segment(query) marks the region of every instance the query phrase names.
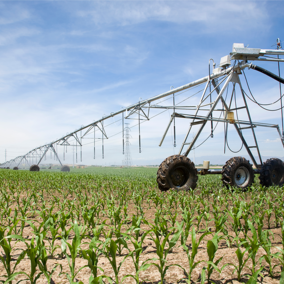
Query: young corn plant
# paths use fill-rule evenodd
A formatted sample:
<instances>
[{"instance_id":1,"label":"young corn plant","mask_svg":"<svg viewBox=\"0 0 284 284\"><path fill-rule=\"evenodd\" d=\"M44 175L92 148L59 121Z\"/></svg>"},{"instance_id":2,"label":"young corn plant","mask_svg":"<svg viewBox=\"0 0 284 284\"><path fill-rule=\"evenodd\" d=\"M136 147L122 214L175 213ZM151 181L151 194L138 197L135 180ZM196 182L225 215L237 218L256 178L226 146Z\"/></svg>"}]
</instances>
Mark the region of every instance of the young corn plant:
<instances>
[{"instance_id":1,"label":"young corn plant","mask_svg":"<svg viewBox=\"0 0 284 284\"><path fill-rule=\"evenodd\" d=\"M54 283L52 279L52 276L58 266L60 266L62 272L62 268L61 264L55 264L50 272L47 266L47 262L49 258L44 241L43 242L43 237L41 234L38 240L38 247L39 255L38 262L38 266L40 270L44 275L45 276L48 283L49 284Z\"/></svg>"},{"instance_id":2,"label":"young corn plant","mask_svg":"<svg viewBox=\"0 0 284 284\"><path fill-rule=\"evenodd\" d=\"M38 273L36 271L38 264L40 255L39 254L40 238L42 238L42 234L32 238L30 242L28 242L22 237L18 235L11 235L6 237L7 238L16 239L20 241L24 242L27 247L27 248L24 252L28 257L30 261L30 265L31 269L29 274L23 271L17 272L12 275L7 279L5 283L8 283L13 280L16 276L21 274L26 276L27 278L20 280L18 283L22 281L28 281L32 284L36 284L36 283L39 278L43 273L42 272Z\"/></svg>"},{"instance_id":3,"label":"young corn plant","mask_svg":"<svg viewBox=\"0 0 284 284\"><path fill-rule=\"evenodd\" d=\"M176 210L174 213L172 212L169 213L167 217L167 220L171 225L173 227L175 226L178 215L178 213Z\"/></svg>"},{"instance_id":4,"label":"young corn plant","mask_svg":"<svg viewBox=\"0 0 284 284\"><path fill-rule=\"evenodd\" d=\"M282 245L283 248L278 247L276 248L280 251L276 253L272 256L278 259L280 263L280 264L275 265L274 267L279 266L281 266L281 271L283 275L283 282L284 280L284 248L283 250L284 246L284 221L282 221L281 226ZM282 274L281 277L282 279Z\"/></svg>"},{"instance_id":5,"label":"young corn plant","mask_svg":"<svg viewBox=\"0 0 284 284\"><path fill-rule=\"evenodd\" d=\"M206 208L204 212L205 228L205 232L210 231L211 231L211 228L209 228L209 223L215 219L213 218L210 219L211 216L209 212L209 208Z\"/></svg>"},{"instance_id":6,"label":"young corn plant","mask_svg":"<svg viewBox=\"0 0 284 284\"><path fill-rule=\"evenodd\" d=\"M223 266L220 270L218 267L219 262L224 258L222 257L221 257L216 260L215 259L216 253L218 249L218 244L219 242L223 237L219 235L219 232L216 232L213 237L212 239L207 241L207 253L209 261L208 259L207 263L207 280L209 284L210 282L210 278L214 270L215 270L220 273L224 267Z\"/></svg>"},{"instance_id":7,"label":"young corn plant","mask_svg":"<svg viewBox=\"0 0 284 284\"><path fill-rule=\"evenodd\" d=\"M187 240L189 235L190 229L192 226L195 219L194 214L194 209L192 210L189 209L191 208L185 207L184 208L182 211L182 218L184 225L183 237L185 240L185 241Z\"/></svg>"},{"instance_id":8,"label":"young corn plant","mask_svg":"<svg viewBox=\"0 0 284 284\"><path fill-rule=\"evenodd\" d=\"M118 240L123 236L122 233L122 231L121 231L123 223L119 223L121 224L118 224L116 228L114 230L114 234ZM119 256L122 256L122 253L123 249L125 246L124 242L119 241L118 243L117 241L118 248L118 252Z\"/></svg>"},{"instance_id":9,"label":"young corn plant","mask_svg":"<svg viewBox=\"0 0 284 284\"><path fill-rule=\"evenodd\" d=\"M191 276L193 271L199 263L203 262L201 261L195 261L195 256L196 258L198 248L200 244L204 237L212 233L206 232L202 234L200 238L197 241L196 234L194 227L192 227L191 234L191 244L189 245L186 244L187 238L188 238L188 234L186 230L183 231L181 235L181 245L183 249L187 256L189 266L189 270L187 272L184 268L184 272L186 276L187 277L186 282L190 284L191 282Z\"/></svg>"},{"instance_id":10,"label":"young corn plant","mask_svg":"<svg viewBox=\"0 0 284 284\"><path fill-rule=\"evenodd\" d=\"M71 213L69 212L65 214L64 210L59 213L60 214L58 218L59 222L59 227L61 228L61 232L60 236L63 240L67 240L71 230L72 230L72 226L71 225L69 229L67 229L68 221L70 219Z\"/></svg>"},{"instance_id":11,"label":"young corn plant","mask_svg":"<svg viewBox=\"0 0 284 284\"><path fill-rule=\"evenodd\" d=\"M241 242L240 241L239 237L235 237L234 240L236 244L237 248L238 249L234 252L237 256L238 260L238 264L229 263L228 265L232 266L235 268L233 272L233 274L236 270L237 274L237 278L239 282L240 281L242 276L242 271L246 266L246 264L249 259L249 257L245 258L245 255L248 249L249 248L243 249L242 250L242 245L247 241Z\"/></svg>"},{"instance_id":12,"label":"young corn plant","mask_svg":"<svg viewBox=\"0 0 284 284\"><path fill-rule=\"evenodd\" d=\"M273 255L272 257L271 249L272 245L270 239L270 231L263 231L261 227L258 231L258 233L259 241L263 249L265 250L266 254L261 257L259 261L259 263L262 263L263 258L269 266L269 275L272 277L274 277L272 261Z\"/></svg>"},{"instance_id":13,"label":"young corn plant","mask_svg":"<svg viewBox=\"0 0 284 284\"><path fill-rule=\"evenodd\" d=\"M151 264L147 263L148 261L149 260L144 261L141 265L139 264L140 260L140 257L144 249L143 244L145 239L151 231L152 230L143 231L142 233L141 224L142 218L141 216L137 218L135 215L133 215L131 228L128 230L127 234L124 234L124 237L130 241L134 248L134 250L130 249L127 243L126 242L126 247L129 251L129 255L132 259L135 269L135 275L131 275L129 274L123 277L123 280L129 277L134 279L136 283L140 284L139 279L139 273L142 271L146 270Z\"/></svg>"},{"instance_id":14,"label":"young corn plant","mask_svg":"<svg viewBox=\"0 0 284 284\"><path fill-rule=\"evenodd\" d=\"M99 239L100 234L103 229L104 225L104 224L97 229L93 229L93 234L94 236L89 244L89 245L88 249L81 249L80 251L82 255L83 258L88 261L87 267L91 270L91 275L89 279L89 284L101 283L103 278L109 278L105 275L98 276L98 270L99 270L103 272L105 271L100 267L98 265L99 258L103 255L102 248L102 243Z\"/></svg>"},{"instance_id":15,"label":"young corn plant","mask_svg":"<svg viewBox=\"0 0 284 284\"><path fill-rule=\"evenodd\" d=\"M60 237L59 228L55 218L53 217L55 216L51 216L46 222L44 227L45 231L50 232L51 236L50 238L47 238L47 240L49 244L49 249L50 257L53 258L54 258L54 253L57 248L61 248L60 247L59 245L55 245L56 240L61 238Z\"/></svg>"},{"instance_id":16,"label":"young corn plant","mask_svg":"<svg viewBox=\"0 0 284 284\"><path fill-rule=\"evenodd\" d=\"M70 284L77 283L74 281L76 276L82 269L86 267L86 266L81 267L76 273L75 267L77 254L79 253L80 249L81 241L80 230L78 224L75 222L72 228L75 234L75 235L72 241L72 244L69 244L65 238L62 239L61 250L62 248L62 253L67 257L68 265L70 270L70 274L66 273L65 273L68 279ZM67 252L67 247L69 248L70 256Z\"/></svg>"},{"instance_id":17,"label":"young corn plant","mask_svg":"<svg viewBox=\"0 0 284 284\"><path fill-rule=\"evenodd\" d=\"M118 252L118 248L117 243L121 242L122 243L124 244L125 248L127 248L127 245L125 240L121 238L116 240L115 240L108 238L103 245L103 246L102 250L104 255L108 260L113 270L115 277L115 279L110 278L111 280L117 284L122 283L122 281L120 281L118 275L120 270L123 263L129 255L128 253L118 265L118 263L116 255Z\"/></svg>"},{"instance_id":18,"label":"young corn plant","mask_svg":"<svg viewBox=\"0 0 284 284\"><path fill-rule=\"evenodd\" d=\"M6 281L0 280L0 282L4 283L5 282L11 284L12 284L12 280L19 274L22 274L20 273L15 273L15 270L18 265L25 256L26 255L26 251L24 249L16 260L16 262L12 268L12 263L15 259L12 258L12 254L13 248L11 245L10 238L5 237L5 231L7 230L2 227L0 227L0 245L4 253L4 255L0 255L0 260L2 263L4 267L6 274L1 276L4 277L9 280ZM8 227L8 231L7 234L9 237L13 229L13 225L12 227Z\"/></svg>"},{"instance_id":19,"label":"young corn plant","mask_svg":"<svg viewBox=\"0 0 284 284\"><path fill-rule=\"evenodd\" d=\"M160 283L164 284L165 276L167 271L170 267L175 266L179 267L183 269L179 264L176 264L166 265L167 261L166 259L168 254L173 248L176 244L182 232L183 224L181 223L180 225L177 221L177 229L175 228L171 228L170 232L162 239L160 233L159 228L154 225L150 224L152 234L153 233L155 234L150 237L150 239L155 242L156 249L156 253L159 257L157 258L150 259L153 261L158 260L158 264L156 263L149 263L154 266L158 269L158 270L160 274L160 279L161 279ZM169 239L172 233L175 232L172 237L173 238ZM167 242L168 246L166 247Z\"/></svg>"},{"instance_id":20,"label":"young corn plant","mask_svg":"<svg viewBox=\"0 0 284 284\"><path fill-rule=\"evenodd\" d=\"M18 232L17 227L17 225L20 220L17 218L18 214L17 208L15 208L14 213L13 219L12 217L9 218L11 221L9 225L8 224L8 228L13 228L14 235L15 234L19 233Z\"/></svg>"},{"instance_id":21,"label":"young corn plant","mask_svg":"<svg viewBox=\"0 0 284 284\"><path fill-rule=\"evenodd\" d=\"M202 220L204 217L205 211L200 209L200 207L198 204L197 211L198 215L196 216L197 222L197 231L199 231L200 225L202 221Z\"/></svg>"},{"instance_id":22,"label":"young corn plant","mask_svg":"<svg viewBox=\"0 0 284 284\"><path fill-rule=\"evenodd\" d=\"M268 209L265 210L265 214L267 215L268 229L272 228L271 227L271 219L273 211L273 205L274 205L272 201L270 199L266 202L268 202Z\"/></svg>"},{"instance_id":23,"label":"young corn plant","mask_svg":"<svg viewBox=\"0 0 284 284\"><path fill-rule=\"evenodd\" d=\"M236 206L231 208L228 212L229 216L230 215L233 220L233 225L232 223L233 230L235 234L235 236L238 236L240 231L241 231L242 226L241 225L240 219L242 216L242 211L243 213L242 207L242 203L238 203Z\"/></svg>"},{"instance_id":24,"label":"young corn plant","mask_svg":"<svg viewBox=\"0 0 284 284\"><path fill-rule=\"evenodd\" d=\"M251 221L248 221L248 225L251 230L252 234L253 234L252 238L248 236L247 235L247 240L243 239L240 239L243 244L243 245L247 250L249 254L249 257L252 261L252 270L251 268L252 275L257 271L255 270L257 265L256 255L261 245L258 238L257 233Z\"/></svg>"}]
</instances>

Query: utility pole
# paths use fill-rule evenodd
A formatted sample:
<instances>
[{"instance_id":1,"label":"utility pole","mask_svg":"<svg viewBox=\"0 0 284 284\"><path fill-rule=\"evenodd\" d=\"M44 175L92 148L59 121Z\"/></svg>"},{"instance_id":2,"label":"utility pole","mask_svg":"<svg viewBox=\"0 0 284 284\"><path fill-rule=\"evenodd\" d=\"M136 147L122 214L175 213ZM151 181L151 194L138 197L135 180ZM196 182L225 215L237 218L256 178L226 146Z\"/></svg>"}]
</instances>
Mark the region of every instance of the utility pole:
<instances>
[{"instance_id":1,"label":"utility pole","mask_svg":"<svg viewBox=\"0 0 284 284\"><path fill-rule=\"evenodd\" d=\"M129 142L130 136L130 129L128 125L130 124L126 123L125 124L125 157L124 164L126 168L131 167L131 161L130 144L130 140Z\"/></svg>"},{"instance_id":2,"label":"utility pole","mask_svg":"<svg viewBox=\"0 0 284 284\"><path fill-rule=\"evenodd\" d=\"M74 167L74 144L73 146L73 169Z\"/></svg>"}]
</instances>

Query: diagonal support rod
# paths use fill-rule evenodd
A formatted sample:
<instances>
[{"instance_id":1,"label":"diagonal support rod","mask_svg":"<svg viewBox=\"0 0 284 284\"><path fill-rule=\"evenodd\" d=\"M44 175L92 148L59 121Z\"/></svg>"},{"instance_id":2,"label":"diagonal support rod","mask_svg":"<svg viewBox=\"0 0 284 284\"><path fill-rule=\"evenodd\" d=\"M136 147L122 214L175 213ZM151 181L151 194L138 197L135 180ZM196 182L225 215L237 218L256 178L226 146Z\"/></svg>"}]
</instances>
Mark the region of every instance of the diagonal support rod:
<instances>
[{"instance_id":1,"label":"diagonal support rod","mask_svg":"<svg viewBox=\"0 0 284 284\"><path fill-rule=\"evenodd\" d=\"M220 92L218 92L218 90L215 86L216 92L217 90L218 95L216 99L206 117L206 119L209 119L211 115L218 103L220 99L221 99L224 92L227 87L233 76L233 71L231 71L229 75ZM203 123L199 129L193 140L190 144L184 155L187 156L193 147L198 138L201 133L207 122L207 120L203 122Z\"/></svg>"}]
</instances>

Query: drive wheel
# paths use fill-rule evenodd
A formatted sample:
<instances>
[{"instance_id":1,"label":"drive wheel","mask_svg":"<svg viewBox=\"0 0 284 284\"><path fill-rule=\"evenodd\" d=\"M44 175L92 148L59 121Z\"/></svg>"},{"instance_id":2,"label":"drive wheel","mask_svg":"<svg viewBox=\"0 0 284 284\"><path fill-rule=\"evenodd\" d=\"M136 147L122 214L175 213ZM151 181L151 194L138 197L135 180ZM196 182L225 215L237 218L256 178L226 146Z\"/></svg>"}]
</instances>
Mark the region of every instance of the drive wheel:
<instances>
[{"instance_id":1,"label":"drive wheel","mask_svg":"<svg viewBox=\"0 0 284 284\"><path fill-rule=\"evenodd\" d=\"M259 178L260 180L260 184L267 187L272 186L282 186L284 183L284 164L280 159L276 158L271 158L266 161L263 165L261 169Z\"/></svg>"},{"instance_id":2,"label":"drive wheel","mask_svg":"<svg viewBox=\"0 0 284 284\"><path fill-rule=\"evenodd\" d=\"M35 164L30 167L30 171L40 171L40 169L38 165Z\"/></svg>"},{"instance_id":3,"label":"drive wheel","mask_svg":"<svg viewBox=\"0 0 284 284\"><path fill-rule=\"evenodd\" d=\"M61 167L61 171L64 172L70 172L70 167L66 165L64 165Z\"/></svg>"},{"instance_id":4,"label":"drive wheel","mask_svg":"<svg viewBox=\"0 0 284 284\"><path fill-rule=\"evenodd\" d=\"M172 188L178 191L185 190L195 189L198 180L197 171L194 164L190 159L185 156L179 155L174 155L165 159L160 165L157 174L157 180L158 186L161 191L166 191Z\"/></svg>"},{"instance_id":5,"label":"drive wheel","mask_svg":"<svg viewBox=\"0 0 284 284\"><path fill-rule=\"evenodd\" d=\"M242 157L234 157L230 159L229 159L223 167L222 172L222 178L223 184L227 187L231 186L233 187L237 187L243 189L244 189L250 186L254 181L254 172L252 166L249 162L249 161Z\"/></svg>"},{"instance_id":6,"label":"drive wheel","mask_svg":"<svg viewBox=\"0 0 284 284\"><path fill-rule=\"evenodd\" d=\"M18 167L14 167L13 170L18 170Z\"/></svg>"}]
</instances>

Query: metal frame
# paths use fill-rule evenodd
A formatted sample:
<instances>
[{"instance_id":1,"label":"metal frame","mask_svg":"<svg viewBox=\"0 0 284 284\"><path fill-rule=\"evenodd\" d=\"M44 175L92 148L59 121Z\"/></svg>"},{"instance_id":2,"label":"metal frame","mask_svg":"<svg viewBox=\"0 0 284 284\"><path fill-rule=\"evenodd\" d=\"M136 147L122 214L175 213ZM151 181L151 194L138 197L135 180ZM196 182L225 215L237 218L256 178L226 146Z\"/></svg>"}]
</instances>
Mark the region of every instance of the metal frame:
<instances>
[{"instance_id":1,"label":"metal frame","mask_svg":"<svg viewBox=\"0 0 284 284\"><path fill-rule=\"evenodd\" d=\"M222 113L232 111L246 110L248 120L236 120L233 124L255 167L259 168L262 164L262 161L254 129L255 127L260 126L276 128L281 138L279 126L262 123L252 122L249 110L239 77L243 69L250 68L251 64L247 60L284 62L284 59L280 59L278 55L284 55L284 50L269 50L249 48L233 47L233 51L231 54L231 59L238 60L242 60L233 66L223 65L214 69L212 74L210 74L210 58L209 63L209 75L202 78L148 99L144 100L103 117L64 136L45 145L38 147L23 155L2 164L1 167L14 164L20 165L24 159L29 164L28 159L38 158L37 165L39 165L50 149L55 158L62 164L55 148L58 145L63 146L66 151L68 146L76 147L76 162L77 160L77 146L79 146L82 160L82 139L86 139L86 135L92 130L94 131L94 159L95 157L95 140L102 139L102 156L104 159L104 139L108 139L104 124L106 120L115 116L122 114L122 151L124 155L124 119L138 119L139 135L139 152L141 152L141 143L140 124L142 120L150 120L150 109L158 109L173 110L173 113L159 145L161 146L172 123L174 123L174 137L176 134L175 118L182 118L192 119L180 149L179 154L187 147L184 155L188 155L193 148L196 142L208 121L210 121L211 127L211 137L213 137L213 121L228 124L228 120L214 117L214 112ZM179 92L187 90L203 84L205 84L198 106L180 105L176 104L176 97ZM239 107L232 107L231 102L227 104L224 94L228 89L229 83L233 83L234 86L231 97L231 101L235 90L235 85L239 84L244 105ZM254 140L254 145L248 146L242 132L244 129L251 129ZM195 136L191 142L188 142L188 138L193 126L201 124ZM172 96L172 105L163 105L157 101ZM259 164L256 160L251 150L252 148L256 148ZM181 110L186 111L195 111L194 115L176 112ZM102 134L101 138L95 136L96 129ZM277 55L279 58L264 57L268 55ZM202 111L207 112L205 116L198 115ZM174 139L174 147L176 144L176 139ZM74 140L70 144L70 138ZM244 124L246 127L239 127ZM211 101L215 95L215 100ZM221 104L221 108L217 107ZM63 158L65 161L65 153Z\"/></svg>"}]
</instances>

